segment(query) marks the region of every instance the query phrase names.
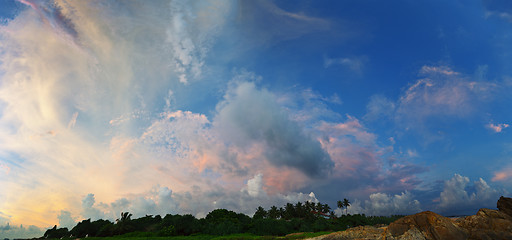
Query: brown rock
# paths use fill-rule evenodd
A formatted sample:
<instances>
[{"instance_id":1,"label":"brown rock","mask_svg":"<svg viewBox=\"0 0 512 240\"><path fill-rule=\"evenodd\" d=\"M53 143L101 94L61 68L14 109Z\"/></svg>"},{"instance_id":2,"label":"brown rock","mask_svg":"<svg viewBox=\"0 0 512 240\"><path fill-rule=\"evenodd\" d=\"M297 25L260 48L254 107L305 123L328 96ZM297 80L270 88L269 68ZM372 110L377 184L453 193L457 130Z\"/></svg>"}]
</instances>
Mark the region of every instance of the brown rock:
<instances>
[{"instance_id":1,"label":"brown rock","mask_svg":"<svg viewBox=\"0 0 512 240\"><path fill-rule=\"evenodd\" d=\"M499 211L504 213L512 217L512 198L509 198L501 196L497 203L497 207L499 210Z\"/></svg>"},{"instance_id":2,"label":"brown rock","mask_svg":"<svg viewBox=\"0 0 512 240\"><path fill-rule=\"evenodd\" d=\"M500 211L488 209L480 209L477 214L456 220L455 223L458 226L466 230L469 234L469 239L512 239L512 217Z\"/></svg>"},{"instance_id":3,"label":"brown rock","mask_svg":"<svg viewBox=\"0 0 512 240\"><path fill-rule=\"evenodd\" d=\"M467 239L468 235L467 231L455 225L450 219L430 211L426 211L420 213L404 217L395 221L388 226L386 233L386 239L402 239L407 235L414 235L419 239L418 232L420 232L424 239Z\"/></svg>"}]
</instances>

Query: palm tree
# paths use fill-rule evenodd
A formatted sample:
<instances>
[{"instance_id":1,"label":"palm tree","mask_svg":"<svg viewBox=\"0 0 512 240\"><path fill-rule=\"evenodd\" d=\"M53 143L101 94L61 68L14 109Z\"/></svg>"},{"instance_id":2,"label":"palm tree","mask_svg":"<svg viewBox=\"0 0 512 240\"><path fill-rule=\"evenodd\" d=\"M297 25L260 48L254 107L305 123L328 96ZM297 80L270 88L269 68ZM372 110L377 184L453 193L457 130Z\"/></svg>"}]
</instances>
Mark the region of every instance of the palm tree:
<instances>
[{"instance_id":1,"label":"palm tree","mask_svg":"<svg viewBox=\"0 0 512 240\"><path fill-rule=\"evenodd\" d=\"M342 201L340 200L337 201L337 206L339 209L343 209L344 207L344 205Z\"/></svg>"},{"instance_id":2,"label":"palm tree","mask_svg":"<svg viewBox=\"0 0 512 240\"><path fill-rule=\"evenodd\" d=\"M262 219L267 217L267 212L263 207L259 206L256 210L255 214L253 216L254 219Z\"/></svg>"},{"instance_id":3,"label":"palm tree","mask_svg":"<svg viewBox=\"0 0 512 240\"><path fill-rule=\"evenodd\" d=\"M116 219L116 222L119 223L125 223L131 220L131 216L133 215L128 212L121 212L121 217L120 219Z\"/></svg>"},{"instance_id":4,"label":"palm tree","mask_svg":"<svg viewBox=\"0 0 512 240\"><path fill-rule=\"evenodd\" d=\"M348 208L350 205L350 203L348 199L344 198L343 202L343 206L345 206L346 214L348 214Z\"/></svg>"},{"instance_id":5,"label":"palm tree","mask_svg":"<svg viewBox=\"0 0 512 240\"><path fill-rule=\"evenodd\" d=\"M131 216L133 215L128 212L121 212L121 217L120 219L116 219L116 230L117 234L123 234L131 231L132 230L131 221Z\"/></svg>"},{"instance_id":6,"label":"palm tree","mask_svg":"<svg viewBox=\"0 0 512 240\"><path fill-rule=\"evenodd\" d=\"M300 218L304 217L304 208L301 202L300 201L295 205L295 209L296 217Z\"/></svg>"},{"instance_id":7,"label":"palm tree","mask_svg":"<svg viewBox=\"0 0 512 240\"><path fill-rule=\"evenodd\" d=\"M328 213L329 213L331 209L329 205L328 204L324 204L322 208L322 212L327 214Z\"/></svg>"},{"instance_id":8,"label":"palm tree","mask_svg":"<svg viewBox=\"0 0 512 240\"><path fill-rule=\"evenodd\" d=\"M280 213L279 209L275 206L273 206L268 210L268 214L267 212L269 218L274 219L275 219L279 218L280 214Z\"/></svg>"}]
</instances>

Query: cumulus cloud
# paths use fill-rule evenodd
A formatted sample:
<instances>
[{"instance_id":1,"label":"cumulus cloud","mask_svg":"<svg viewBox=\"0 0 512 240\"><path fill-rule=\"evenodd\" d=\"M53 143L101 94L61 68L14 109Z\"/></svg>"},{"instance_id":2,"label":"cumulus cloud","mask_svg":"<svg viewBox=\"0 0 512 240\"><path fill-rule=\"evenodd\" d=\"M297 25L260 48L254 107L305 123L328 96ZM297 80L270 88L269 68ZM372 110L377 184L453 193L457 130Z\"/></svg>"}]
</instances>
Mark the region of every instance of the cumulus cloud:
<instances>
[{"instance_id":1,"label":"cumulus cloud","mask_svg":"<svg viewBox=\"0 0 512 240\"><path fill-rule=\"evenodd\" d=\"M332 166L332 162L328 154L324 152L319 143L301 129L297 123L290 121L287 115L276 102L275 97L269 92L265 90L256 90L254 83L246 82L239 83L228 91L223 102L219 103L217 108L218 114L212 124L219 130L220 134L227 138L231 143L239 146L245 148L256 142L264 144L266 159L272 164L278 167L289 167L297 169L309 176L318 176L326 172Z\"/></svg>"},{"instance_id":2,"label":"cumulus cloud","mask_svg":"<svg viewBox=\"0 0 512 240\"><path fill-rule=\"evenodd\" d=\"M489 186L486 181L481 178L470 186L470 181L468 177L462 176L456 173L452 178L444 182L444 186L443 190L440 194L438 208L442 213L449 214L472 214L482 207L494 208L496 200L503 194L502 190L495 189ZM466 210L466 212L462 211Z\"/></svg>"},{"instance_id":3,"label":"cumulus cloud","mask_svg":"<svg viewBox=\"0 0 512 240\"><path fill-rule=\"evenodd\" d=\"M357 199L350 205L347 209L348 214L364 214L374 216L387 216L395 214L400 214L407 215L417 213L422 211L420 202L414 198L413 194L407 191L395 195L383 193L374 193L370 194L369 199L363 202ZM344 214L344 212L337 208L338 214Z\"/></svg>"},{"instance_id":4,"label":"cumulus cloud","mask_svg":"<svg viewBox=\"0 0 512 240\"><path fill-rule=\"evenodd\" d=\"M0 88L0 154L10 159L0 164L0 182L2 186L0 209L8 209L8 215L16 216L15 223L68 226L80 219L118 218L120 212L128 211L136 215L174 213L193 213L200 217L215 208L221 207L252 214L258 205L268 206L300 201L318 201L310 188L321 185L334 185L356 195L409 189L419 182L413 175L422 169L408 163L388 164L384 156L391 150L378 144L377 137L354 116L342 116L329 109L330 104L342 103L337 95L325 97L307 88L296 94L277 93L259 86L256 76L238 74L229 84L227 79L218 85L228 86L218 103L212 102L215 110L202 112L178 108L179 94L196 91L187 88L202 79L203 71L209 71L206 61L217 36L233 14L232 2L201 1L143 2L59 1L23 1L30 5L0 30L0 69L2 81ZM238 11L245 11L244 4L255 4L266 11L269 27L281 22L288 31L282 34L276 29L260 39L269 42L293 38L330 27L330 22L304 14L286 11L271 2L243 3ZM340 180L359 184L338 186ZM29 211L24 206L40 206Z\"/></svg>"},{"instance_id":5,"label":"cumulus cloud","mask_svg":"<svg viewBox=\"0 0 512 240\"><path fill-rule=\"evenodd\" d=\"M4 226L0 226L0 235L4 238L25 238L27 239L42 236L44 232L43 230L33 225L29 225L28 227L22 225L16 226L12 226L8 224Z\"/></svg>"},{"instance_id":6,"label":"cumulus cloud","mask_svg":"<svg viewBox=\"0 0 512 240\"><path fill-rule=\"evenodd\" d=\"M57 217L59 221L59 228L67 228L70 230L76 225L76 221L73 218L70 212L68 211L61 210L60 214Z\"/></svg>"},{"instance_id":7,"label":"cumulus cloud","mask_svg":"<svg viewBox=\"0 0 512 240\"><path fill-rule=\"evenodd\" d=\"M144 3L136 2L108 3L101 1L21 1L29 6L0 28L0 69L2 81L0 88L1 113L0 118L0 139L2 156L9 156L9 161L1 163L0 178L3 187L1 209L9 209L10 213L17 216L16 223L44 225L58 222L58 217L54 213L64 209L77 209L81 206L78 197L85 194L82 189L88 189L100 196L102 201L112 201L118 197L113 195L114 190L120 190L122 195L133 191L123 181L130 178L123 175L142 165L131 166L128 161L140 160L141 151L130 151L130 147L136 146L133 136L137 136L151 123L149 110L160 109L162 101L173 87L183 86L180 82L189 82L201 79L205 57L209 52L217 34L224 25L224 18L232 11L231 2L204 1L190 4L178 1ZM91 195L83 204L90 207L83 214L97 218L102 217L101 212L94 212L94 199ZM27 212L23 206L32 205L40 206L41 202L46 206ZM144 181L136 186L147 189ZM4 179L4 171L13 177Z\"/></svg>"},{"instance_id":8,"label":"cumulus cloud","mask_svg":"<svg viewBox=\"0 0 512 240\"><path fill-rule=\"evenodd\" d=\"M259 174L247 180L247 184L240 189L230 189L219 187L212 189L203 189L196 187L190 191L186 191L175 193L170 189L166 187L155 186L149 192L118 199L110 203L105 203L101 202L96 204L94 200L94 194L89 194L83 199L84 205L82 206L84 214L83 217L88 218L84 213L93 211L97 215L101 215L106 219L114 220L119 217L121 212L128 212L132 213L134 217L141 217L149 214L153 215L178 214L192 214L199 218L205 217L208 212L218 208L223 208L244 213L252 216L259 205L268 208L273 205L281 206L289 202L308 201L317 203L318 200L313 192L306 194L299 192L291 192L287 194L274 194L270 195L264 190L266 187L262 180L262 174Z\"/></svg>"},{"instance_id":9,"label":"cumulus cloud","mask_svg":"<svg viewBox=\"0 0 512 240\"><path fill-rule=\"evenodd\" d=\"M372 193L383 191L396 191L411 190L421 182L415 175L426 170L408 161L397 158L392 161L385 156L394 155L392 148L388 146L382 146L377 143L377 136L366 129L360 120L348 115L346 120L341 122L323 122L316 127L319 133L318 138L331 157L335 164L333 172L332 178L342 182L357 182L357 185L341 185L331 186L341 191L350 192L352 196L362 197L367 196Z\"/></svg>"}]
</instances>

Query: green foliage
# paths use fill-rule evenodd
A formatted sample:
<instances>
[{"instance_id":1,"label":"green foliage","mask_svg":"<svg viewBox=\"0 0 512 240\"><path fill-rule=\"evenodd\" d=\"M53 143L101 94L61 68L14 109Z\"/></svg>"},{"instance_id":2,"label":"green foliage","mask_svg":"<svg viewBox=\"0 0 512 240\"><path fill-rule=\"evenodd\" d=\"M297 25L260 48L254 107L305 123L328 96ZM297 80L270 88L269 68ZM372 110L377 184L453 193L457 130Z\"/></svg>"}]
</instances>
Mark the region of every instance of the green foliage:
<instances>
[{"instance_id":1,"label":"green foliage","mask_svg":"<svg viewBox=\"0 0 512 240\"><path fill-rule=\"evenodd\" d=\"M253 214L253 219L262 219L267 217L267 211L263 208L260 206L259 206L256 211L254 215Z\"/></svg>"},{"instance_id":2,"label":"green foliage","mask_svg":"<svg viewBox=\"0 0 512 240\"><path fill-rule=\"evenodd\" d=\"M81 238L87 236L91 237L94 236L111 236L110 232L104 234L103 235L101 230L112 224L112 222L105 220L100 219L93 222L89 219L80 222L69 232L72 236Z\"/></svg>"},{"instance_id":3,"label":"green foliage","mask_svg":"<svg viewBox=\"0 0 512 240\"><path fill-rule=\"evenodd\" d=\"M172 225L168 225L170 226L164 227L163 228L159 230L158 235L159 236L172 236L176 234L176 231L174 226Z\"/></svg>"},{"instance_id":4,"label":"green foliage","mask_svg":"<svg viewBox=\"0 0 512 240\"><path fill-rule=\"evenodd\" d=\"M286 234L290 232L289 224L288 222L283 220L267 219L255 219L249 231L253 234L258 235L266 235L281 236Z\"/></svg>"},{"instance_id":5,"label":"green foliage","mask_svg":"<svg viewBox=\"0 0 512 240\"><path fill-rule=\"evenodd\" d=\"M60 238L69 236L69 233L67 228L58 228L58 230L56 224L53 228L49 229L44 233L43 237L46 238Z\"/></svg>"},{"instance_id":6,"label":"green foliage","mask_svg":"<svg viewBox=\"0 0 512 240\"><path fill-rule=\"evenodd\" d=\"M70 231L65 228L57 229L57 225L47 230L43 237L50 238L59 238L64 237L83 238L87 236L91 239L103 239L97 237L113 237L113 239L129 239L133 240L144 239L172 239L176 240L185 239L277 239L280 235L279 239L301 239L301 234L286 235L291 233L308 232L341 231L353 226L365 225L388 224L402 216L381 217L367 216L358 214L336 217L327 204L308 202L294 204L288 203L283 208L271 207L268 211L261 207L257 208L253 218L241 213L238 213L224 209L216 209L212 211L203 219L198 219L191 215L176 215L168 214L164 217L148 215L135 219L131 219L131 213L123 212L115 224L107 220L98 220L93 222L89 219L81 221ZM344 201L337 201L338 206L347 207Z\"/></svg>"}]
</instances>

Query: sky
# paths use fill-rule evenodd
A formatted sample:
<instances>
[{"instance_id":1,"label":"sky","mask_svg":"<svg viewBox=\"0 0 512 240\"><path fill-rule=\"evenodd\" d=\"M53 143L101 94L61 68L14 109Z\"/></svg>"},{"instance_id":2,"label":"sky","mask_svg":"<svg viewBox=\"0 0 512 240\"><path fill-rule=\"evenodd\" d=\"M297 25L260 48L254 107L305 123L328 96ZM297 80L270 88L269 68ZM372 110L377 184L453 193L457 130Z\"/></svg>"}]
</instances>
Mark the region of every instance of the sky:
<instances>
[{"instance_id":1,"label":"sky","mask_svg":"<svg viewBox=\"0 0 512 240\"><path fill-rule=\"evenodd\" d=\"M495 208L497 199L512 192L512 30L512 2L505 0L401 0L383 1L363 0L239 1L217 0L186 1L42 0L1 0L0 12L0 237L36 237L54 225L71 228L84 219L114 219L127 210L136 218L150 214L192 214L199 218L218 207L252 215L257 207L283 206L287 202L309 201L327 203L340 215L335 202L347 197L352 204L347 212L371 215L409 214L429 210L448 216L474 214L480 207Z\"/></svg>"}]
</instances>

